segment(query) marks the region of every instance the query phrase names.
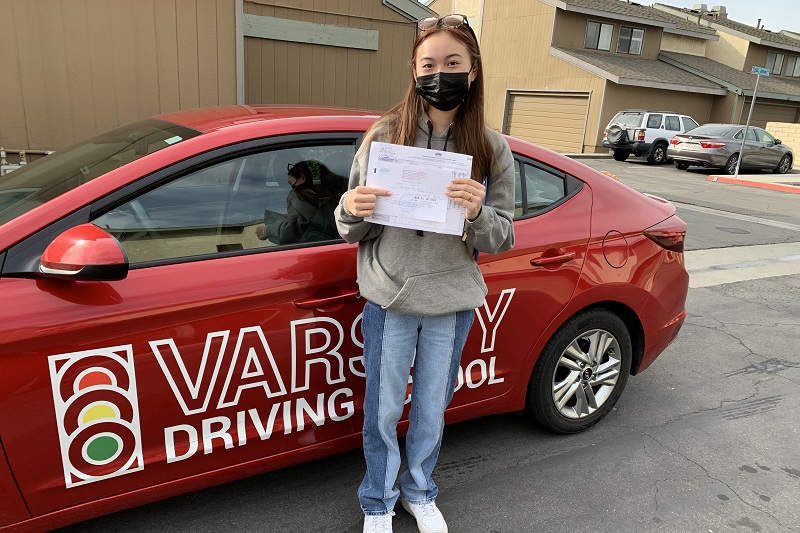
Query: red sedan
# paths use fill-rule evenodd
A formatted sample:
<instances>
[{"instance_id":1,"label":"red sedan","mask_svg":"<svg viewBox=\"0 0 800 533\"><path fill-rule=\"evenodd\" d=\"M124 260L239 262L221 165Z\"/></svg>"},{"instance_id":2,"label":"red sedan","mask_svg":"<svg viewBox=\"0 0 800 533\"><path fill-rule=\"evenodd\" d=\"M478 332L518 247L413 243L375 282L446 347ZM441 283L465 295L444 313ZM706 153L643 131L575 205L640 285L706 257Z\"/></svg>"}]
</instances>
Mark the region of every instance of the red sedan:
<instances>
[{"instance_id":1,"label":"red sedan","mask_svg":"<svg viewBox=\"0 0 800 533\"><path fill-rule=\"evenodd\" d=\"M265 227L286 219L287 169L301 161L316 161L345 184L358 140L376 117L366 112L328 108L234 106L174 113L125 126L25 166L0 180L0 407L0 529L40 530L358 447L361 442L363 375L360 318L363 305L356 283L356 247L324 234L277 243L265 237ZM446 414L449 422L528 408L543 425L564 434L585 429L605 416L620 396L629 375L644 371L675 337L684 321L688 279L682 255L686 227L669 202L642 194L567 157L509 137L516 162L516 247L499 255L481 254L478 259L489 289L465 348L455 396Z\"/></svg>"}]
</instances>

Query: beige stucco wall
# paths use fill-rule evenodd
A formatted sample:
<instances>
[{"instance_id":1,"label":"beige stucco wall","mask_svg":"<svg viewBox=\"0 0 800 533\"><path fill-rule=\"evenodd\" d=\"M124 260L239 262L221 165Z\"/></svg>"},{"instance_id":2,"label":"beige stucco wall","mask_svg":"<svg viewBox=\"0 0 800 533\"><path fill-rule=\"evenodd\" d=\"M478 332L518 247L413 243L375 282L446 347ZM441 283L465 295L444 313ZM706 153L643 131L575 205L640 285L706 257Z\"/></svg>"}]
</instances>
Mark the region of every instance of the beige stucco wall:
<instances>
[{"instance_id":1,"label":"beige stucco wall","mask_svg":"<svg viewBox=\"0 0 800 533\"><path fill-rule=\"evenodd\" d=\"M441 16L455 13L466 15L470 20L471 25L480 43L481 34L483 6L484 0L435 0L427 6Z\"/></svg>"},{"instance_id":2,"label":"beige stucco wall","mask_svg":"<svg viewBox=\"0 0 800 533\"><path fill-rule=\"evenodd\" d=\"M621 26L631 27L644 30L644 41L641 55L637 57L653 59L657 57L661 40L662 29L654 26L643 26L638 24L625 22L620 23L614 19L587 15L585 14L566 11L559 11L556 18L555 29L553 33L553 45L559 47L580 49L584 48L587 25L587 20L595 21L614 25L613 34L610 53L616 53L617 45ZM511 0L510 3L518 2L521 0Z\"/></svg>"},{"instance_id":3,"label":"beige stucco wall","mask_svg":"<svg viewBox=\"0 0 800 533\"><path fill-rule=\"evenodd\" d=\"M716 31L719 37L719 41L709 41L706 46L706 57L718 62L729 66L738 70L744 70L745 59L750 42L742 38L731 35L722 31Z\"/></svg>"},{"instance_id":4,"label":"beige stucco wall","mask_svg":"<svg viewBox=\"0 0 800 533\"><path fill-rule=\"evenodd\" d=\"M708 122L717 123L735 123L738 121L744 105L744 98L729 92L723 96L716 96L713 101L710 112Z\"/></svg>"},{"instance_id":5,"label":"beige stucco wall","mask_svg":"<svg viewBox=\"0 0 800 533\"><path fill-rule=\"evenodd\" d=\"M116 0L112 2L45 2L22 0L3 1L2 17L4 30L0 31L0 48L3 64L0 82L0 145L10 149L59 149L123 124L160 113L195 107L232 104L236 102L235 44L235 0L187 0L176 2L157 0Z\"/></svg>"},{"instance_id":6,"label":"beige stucco wall","mask_svg":"<svg viewBox=\"0 0 800 533\"><path fill-rule=\"evenodd\" d=\"M486 0L484 10L482 52L484 59L486 82L486 115L489 126L499 130L503 123L507 89L516 89L560 91L587 91L591 92L586 136L584 142L584 151L593 151L599 142L596 132L605 84L605 80L553 57L549 53L555 8L536 0ZM583 44L583 33L581 33L581 48Z\"/></svg>"},{"instance_id":7,"label":"beige stucco wall","mask_svg":"<svg viewBox=\"0 0 800 533\"><path fill-rule=\"evenodd\" d=\"M705 56L706 52L706 47L708 40L682 35L664 32L662 36L661 45L661 51L673 52L699 56Z\"/></svg>"},{"instance_id":8,"label":"beige stucco wall","mask_svg":"<svg viewBox=\"0 0 800 533\"><path fill-rule=\"evenodd\" d=\"M796 155L800 152L800 124L795 123L773 122L768 122L765 129L776 138L780 139L782 143L790 147Z\"/></svg>"}]
</instances>

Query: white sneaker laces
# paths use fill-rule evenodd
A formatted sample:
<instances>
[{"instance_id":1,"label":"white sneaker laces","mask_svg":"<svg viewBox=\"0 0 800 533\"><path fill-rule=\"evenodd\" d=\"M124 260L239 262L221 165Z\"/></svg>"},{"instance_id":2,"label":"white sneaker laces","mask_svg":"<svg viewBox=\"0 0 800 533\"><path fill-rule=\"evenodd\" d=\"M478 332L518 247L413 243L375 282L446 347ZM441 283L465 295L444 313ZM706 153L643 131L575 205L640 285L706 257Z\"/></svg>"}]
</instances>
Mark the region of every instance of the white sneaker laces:
<instances>
[{"instance_id":1,"label":"white sneaker laces","mask_svg":"<svg viewBox=\"0 0 800 533\"><path fill-rule=\"evenodd\" d=\"M391 526L392 522L391 517L396 514L393 512L389 514L379 515L373 516L370 523L371 525L370 533L378 533L382 532L391 531Z\"/></svg>"},{"instance_id":2,"label":"white sneaker laces","mask_svg":"<svg viewBox=\"0 0 800 533\"><path fill-rule=\"evenodd\" d=\"M439 514L435 505L432 501L427 503L418 504L419 507L424 518L425 517L431 517L431 518L435 517Z\"/></svg>"}]
</instances>

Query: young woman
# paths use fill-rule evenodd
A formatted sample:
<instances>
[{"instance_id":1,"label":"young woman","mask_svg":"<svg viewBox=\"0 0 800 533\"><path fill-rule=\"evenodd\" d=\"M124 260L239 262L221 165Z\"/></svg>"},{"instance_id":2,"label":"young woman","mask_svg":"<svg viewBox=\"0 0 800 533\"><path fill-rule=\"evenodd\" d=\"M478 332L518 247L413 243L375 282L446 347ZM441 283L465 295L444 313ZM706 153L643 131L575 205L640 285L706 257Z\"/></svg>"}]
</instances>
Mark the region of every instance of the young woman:
<instances>
[{"instance_id":1,"label":"young woman","mask_svg":"<svg viewBox=\"0 0 800 533\"><path fill-rule=\"evenodd\" d=\"M336 239L339 237L335 224L333 212L341 197L344 178L333 173L323 164L315 160L307 160L289 166L287 180L292 190L287 197L287 215L283 220L272 222L256 228L256 236L263 241L267 239L276 244L286 244Z\"/></svg>"},{"instance_id":2,"label":"young woman","mask_svg":"<svg viewBox=\"0 0 800 533\"><path fill-rule=\"evenodd\" d=\"M366 135L350 173L350 189L342 198L335 212L339 232L348 243L358 242L358 281L361 293L367 299L362 320L366 382L363 435L367 471L357 494L365 517L364 532L390 532L394 505L400 496L403 507L415 517L420 533L448 532L446 523L435 503L438 491L432 476L441 445L445 408L453 396L462 350L477 307L483 304L487 289L473 255L473 249L490 254L509 250L513 245L514 169L509 147L501 136L484 125L483 71L476 37L462 14L421 20L412 53L412 81L404 99L381 117ZM473 155L472 178L454 178L447 193L450 199L466 208L463 237L372 224L362 219L372 214L378 197L390 195L389 191L370 187L365 171L372 140ZM401 459L396 429L403 410L412 363L413 380L406 447L408 470L397 479Z\"/></svg>"}]
</instances>

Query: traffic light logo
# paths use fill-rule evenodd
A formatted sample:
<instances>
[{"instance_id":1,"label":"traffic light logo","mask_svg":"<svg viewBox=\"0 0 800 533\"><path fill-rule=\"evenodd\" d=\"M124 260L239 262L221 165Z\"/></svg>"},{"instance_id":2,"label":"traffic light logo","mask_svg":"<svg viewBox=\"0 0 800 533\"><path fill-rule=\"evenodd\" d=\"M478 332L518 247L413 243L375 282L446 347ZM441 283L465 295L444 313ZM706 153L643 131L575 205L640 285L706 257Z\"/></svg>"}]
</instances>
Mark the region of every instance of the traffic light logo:
<instances>
[{"instance_id":1,"label":"traffic light logo","mask_svg":"<svg viewBox=\"0 0 800 533\"><path fill-rule=\"evenodd\" d=\"M70 488L142 470L144 467L132 347L128 345L49 356L50 373L66 487Z\"/></svg>"}]
</instances>

